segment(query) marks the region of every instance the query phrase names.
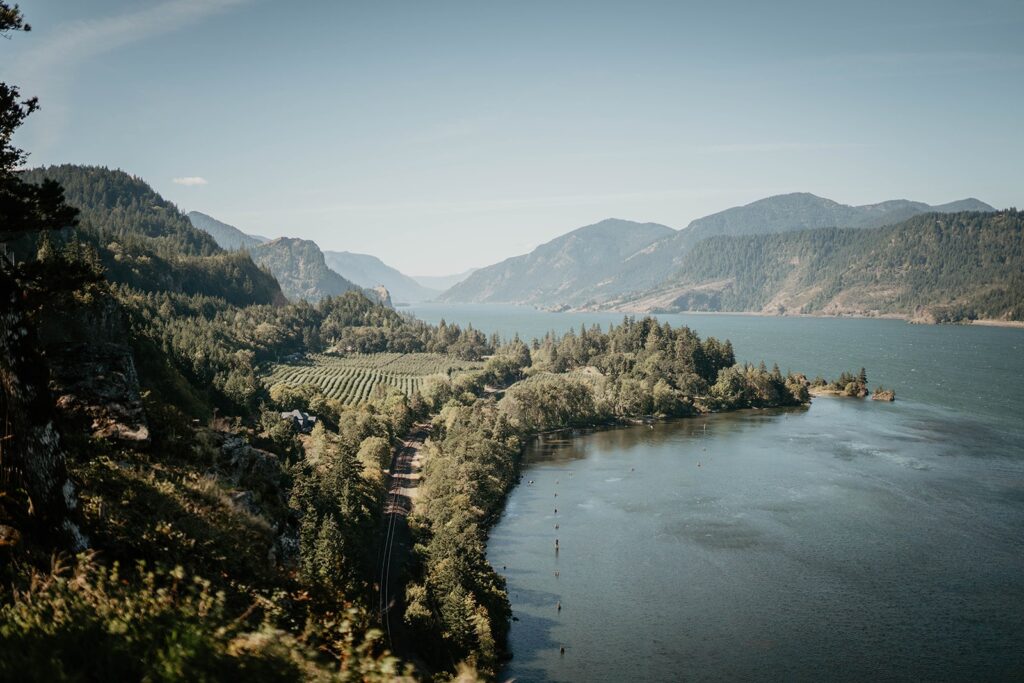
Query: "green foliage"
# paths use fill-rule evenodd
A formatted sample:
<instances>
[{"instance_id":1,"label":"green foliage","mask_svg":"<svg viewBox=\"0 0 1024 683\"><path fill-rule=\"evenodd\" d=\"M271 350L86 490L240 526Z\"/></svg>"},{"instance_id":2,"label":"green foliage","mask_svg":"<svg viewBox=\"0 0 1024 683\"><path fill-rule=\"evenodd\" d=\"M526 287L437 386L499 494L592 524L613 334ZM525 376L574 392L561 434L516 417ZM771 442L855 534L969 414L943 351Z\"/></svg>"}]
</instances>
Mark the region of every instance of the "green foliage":
<instances>
[{"instance_id":1,"label":"green foliage","mask_svg":"<svg viewBox=\"0 0 1024 683\"><path fill-rule=\"evenodd\" d=\"M385 491L381 470L390 464L391 438L408 430L410 420L407 410L407 399L401 394L391 394L361 406L344 409L339 417L338 433L328 431L321 422L316 425L305 446L306 456L294 468L290 504L300 518L299 567L302 579L322 596L345 596L349 600L361 598L366 592L373 575L372 553Z\"/></svg>"},{"instance_id":2,"label":"green foliage","mask_svg":"<svg viewBox=\"0 0 1024 683\"><path fill-rule=\"evenodd\" d=\"M412 523L419 530L417 547L424 567L422 584L410 588L411 606L406 619L426 646L420 650L436 658L435 665L448 666L444 654L456 660L466 659L487 675L494 676L511 617L504 581L486 561L485 530L495 520L508 490L514 485L521 437L500 412L493 400L479 400L468 406L448 404L434 421L434 433L426 448L424 481Z\"/></svg>"},{"instance_id":3,"label":"green foliage","mask_svg":"<svg viewBox=\"0 0 1024 683\"><path fill-rule=\"evenodd\" d=\"M756 367L750 364L732 366L720 371L717 381L710 389L710 395L714 406L720 409L760 408L793 405L799 405L809 401L803 381L797 376L790 374L784 378L779 372L777 366L772 372L768 372L763 365Z\"/></svg>"},{"instance_id":4,"label":"green foliage","mask_svg":"<svg viewBox=\"0 0 1024 683\"><path fill-rule=\"evenodd\" d=\"M1019 211L1012 209L993 213L924 214L890 227L874 229L823 229L739 237L713 237L697 243L685 256L671 285L685 288L721 284L680 294L674 307L681 309L736 311L761 310L771 302L781 300L797 312L812 313L836 310L917 315L943 322L985 318L1024 320L1024 219Z\"/></svg>"},{"instance_id":5,"label":"green foliage","mask_svg":"<svg viewBox=\"0 0 1024 683\"><path fill-rule=\"evenodd\" d=\"M208 234L193 227L185 216L140 179L122 172L99 167L63 165L35 169L18 174L17 180L38 192L52 192L54 187L63 188L66 200L78 215L78 229L63 231L59 239L68 249L84 243L93 250L109 280L145 292L172 292L187 295L215 296L237 305L282 303L284 298L274 278L255 264L245 253L224 253ZM69 227L73 221L65 220L53 227Z\"/></svg>"},{"instance_id":6,"label":"green foliage","mask_svg":"<svg viewBox=\"0 0 1024 683\"><path fill-rule=\"evenodd\" d=\"M141 562L133 573L122 574L117 564L109 569L82 555L72 569L58 565L49 575L34 574L26 588L15 592L12 600L0 608L0 679L43 681L132 680L170 681L189 680L213 681L240 678L257 681L283 681L311 677L317 671L312 656L291 637L266 623L250 631L251 624L228 612L224 594L213 591L208 581L186 575L180 567L170 571L150 570Z\"/></svg>"},{"instance_id":7,"label":"green foliage","mask_svg":"<svg viewBox=\"0 0 1024 683\"><path fill-rule=\"evenodd\" d=\"M868 396L868 386L866 370L863 368L857 373L843 371L836 380L829 382L820 378L816 378L812 386L820 390L840 394L845 396L862 398Z\"/></svg>"}]
</instances>

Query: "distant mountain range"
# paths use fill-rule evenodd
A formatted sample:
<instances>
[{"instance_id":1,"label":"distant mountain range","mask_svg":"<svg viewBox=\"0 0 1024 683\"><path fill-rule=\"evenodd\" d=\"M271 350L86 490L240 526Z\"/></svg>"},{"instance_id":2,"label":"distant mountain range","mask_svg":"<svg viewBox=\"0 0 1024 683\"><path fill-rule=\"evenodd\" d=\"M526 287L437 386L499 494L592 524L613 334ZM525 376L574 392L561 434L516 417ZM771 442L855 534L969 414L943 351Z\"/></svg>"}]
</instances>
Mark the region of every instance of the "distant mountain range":
<instances>
[{"instance_id":1,"label":"distant mountain range","mask_svg":"<svg viewBox=\"0 0 1024 683\"><path fill-rule=\"evenodd\" d=\"M254 261L270 270L288 298L314 300L358 288L379 301L413 303L437 299L444 302L523 303L542 307L636 311L756 311L769 313L896 314L927 320L955 320L975 317L1024 318L1024 259L1021 255L1020 216L1015 212L997 212L989 204L970 198L936 206L902 199L861 206L846 205L806 192L770 197L697 219L680 231L659 224L610 219L569 232L534 249L491 266L450 277L409 277L372 256L347 252L322 252L314 242L289 237L265 241L199 212L189 213L192 225L210 234L223 249L247 249Z\"/></svg>"},{"instance_id":2,"label":"distant mountain range","mask_svg":"<svg viewBox=\"0 0 1024 683\"><path fill-rule=\"evenodd\" d=\"M931 323L978 318L1017 320L1024 318L1024 214L1014 211L933 213L917 215L897 224L876 229L826 228L759 235L717 236L701 241L686 253L677 274L654 290L603 304L604 308L643 312L710 311L752 311L776 314L814 314L903 315Z\"/></svg>"},{"instance_id":3,"label":"distant mountain range","mask_svg":"<svg viewBox=\"0 0 1024 683\"><path fill-rule=\"evenodd\" d=\"M355 283L363 287L384 286L390 293L393 300L398 303L414 303L432 300L442 291L438 289L431 289L422 285L412 278L389 266L374 256L343 251L342 252L326 251L324 255L328 267Z\"/></svg>"},{"instance_id":4,"label":"distant mountain range","mask_svg":"<svg viewBox=\"0 0 1024 683\"><path fill-rule=\"evenodd\" d=\"M268 239L247 234L237 228L198 211L191 211L186 214L193 226L210 234L222 249L231 250L247 249L269 241Z\"/></svg>"},{"instance_id":5,"label":"distant mountain range","mask_svg":"<svg viewBox=\"0 0 1024 683\"><path fill-rule=\"evenodd\" d=\"M538 247L528 254L507 259L495 265L480 269L444 293L439 299L451 302L502 302L556 304L570 304L585 301L591 291L605 283L611 273L618 271L627 260L642 250L675 234L674 230L666 226L652 223L638 223L617 219L610 219L577 229Z\"/></svg>"},{"instance_id":6,"label":"distant mountain range","mask_svg":"<svg viewBox=\"0 0 1024 683\"><path fill-rule=\"evenodd\" d=\"M440 296L442 301L461 302L525 303L548 307L623 307L627 301L641 301L645 293L660 291L678 279L685 257L694 246L707 238L782 233L834 227L868 229L899 222L927 212L994 211L994 207L972 198L937 206L905 200L893 200L872 205L849 206L805 192L769 197L744 206L732 208L691 222L685 229L677 231L662 225L637 223L613 219L575 230L536 248L533 252L481 269Z\"/></svg>"},{"instance_id":7,"label":"distant mountain range","mask_svg":"<svg viewBox=\"0 0 1024 683\"><path fill-rule=\"evenodd\" d=\"M187 215L193 226L208 233L221 248L228 250L248 250L256 262L267 266L279 281L285 294L291 299L300 298L315 301L325 296L338 294L348 289L363 288L369 296L381 300L387 299L400 303L416 303L431 300L441 292L442 288L430 288L405 275L373 256L348 252L322 252L313 241L290 238L280 238L273 240L250 234L201 212L191 211ZM391 297L386 297L376 290L380 287L385 288Z\"/></svg>"},{"instance_id":8,"label":"distant mountain range","mask_svg":"<svg viewBox=\"0 0 1024 683\"><path fill-rule=\"evenodd\" d=\"M422 286L436 291L440 293L452 287L468 278L478 268L472 268L462 272L451 275L435 276L411 275L410 277Z\"/></svg>"}]
</instances>

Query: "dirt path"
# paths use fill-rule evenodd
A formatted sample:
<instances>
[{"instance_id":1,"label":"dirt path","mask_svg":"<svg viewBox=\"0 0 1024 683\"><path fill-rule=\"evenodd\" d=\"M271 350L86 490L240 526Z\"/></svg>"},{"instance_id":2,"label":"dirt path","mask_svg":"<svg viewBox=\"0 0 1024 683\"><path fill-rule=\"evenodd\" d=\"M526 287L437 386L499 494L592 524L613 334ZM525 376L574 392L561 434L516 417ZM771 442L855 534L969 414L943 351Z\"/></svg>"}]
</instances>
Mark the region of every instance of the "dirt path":
<instances>
[{"instance_id":1,"label":"dirt path","mask_svg":"<svg viewBox=\"0 0 1024 683\"><path fill-rule=\"evenodd\" d=\"M382 524L382 544L379 555L379 609L382 625L388 645L392 652L406 660L414 656L403 618L405 608L404 591L407 582L406 571L408 558L412 548L412 541L407 521L419 482L419 457L422 446L429 433L429 423L416 423L412 428L402 446L395 451L391 465Z\"/></svg>"}]
</instances>

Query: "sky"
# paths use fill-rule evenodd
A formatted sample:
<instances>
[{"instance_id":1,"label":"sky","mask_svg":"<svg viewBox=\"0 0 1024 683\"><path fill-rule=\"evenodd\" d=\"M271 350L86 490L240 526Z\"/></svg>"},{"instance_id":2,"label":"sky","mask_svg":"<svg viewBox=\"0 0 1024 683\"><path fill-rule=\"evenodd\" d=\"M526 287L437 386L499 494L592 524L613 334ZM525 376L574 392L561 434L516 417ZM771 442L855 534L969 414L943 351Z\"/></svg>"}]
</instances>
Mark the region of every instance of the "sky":
<instances>
[{"instance_id":1,"label":"sky","mask_svg":"<svg viewBox=\"0 0 1024 683\"><path fill-rule=\"evenodd\" d=\"M410 275L442 275L501 261L575 228L610 217L659 222L678 229L707 214L774 194L803 190L853 205L903 197L935 204L973 195L999 208L1024 205L1024 1L808 2L555 2L453 2L210 0L20 0L33 31L0 40L0 79L40 98L41 105L14 140L30 153L30 166L65 162L111 166L140 176L183 210L199 210L254 234L313 238L323 249L371 253Z\"/></svg>"}]
</instances>

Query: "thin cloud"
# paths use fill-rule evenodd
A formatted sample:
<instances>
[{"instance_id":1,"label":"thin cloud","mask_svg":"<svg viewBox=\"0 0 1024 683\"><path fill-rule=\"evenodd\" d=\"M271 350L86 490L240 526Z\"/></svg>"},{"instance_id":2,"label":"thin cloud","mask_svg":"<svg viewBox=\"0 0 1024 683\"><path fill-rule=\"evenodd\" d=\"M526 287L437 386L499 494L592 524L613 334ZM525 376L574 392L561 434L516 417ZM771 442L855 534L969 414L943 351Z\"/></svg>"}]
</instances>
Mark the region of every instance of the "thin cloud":
<instances>
[{"instance_id":1,"label":"thin cloud","mask_svg":"<svg viewBox=\"0 0 1024 683\"><path fill-rule=\"evenodd\" d=\"M169 0L148 8L95 19L71 21L58 26L20 56L15 62L8 75L23 87L23 91L38 95L45 105L36 118L45 121L43 146L52 146L57 142L68 121L69 113L62 96L66 83L74 79L74 70L93 57L196 23L209 16L225 11L251 0Z\"/></svg>"},{"instance_id":2,"label":"thin cloud","mask_svg":"<svg viewBox=\"0 0 1024 683\"><path fill-rule=\"evenodd\" d=\"M201 186L209 184L205 178L197 176L189 176L187 177L177 177L172 179L172 182L179 185L188 186Z\"/></svg>"},{"instance_id":3,"label":"thin cloud","mask_svg":"<svg viewBox=\"0 0 1024 683\"><path fill-rule=\"evenodd\" d=\"M145 9L96 19L72 21L59 26L46 39L22 56L18 66L39 76L56 71L65 72L69 65L79 64L82 60L147 39L155 35L176 30L211 15L241 4L250 0L171 0Z\"/></svg>"}]
</instances>

